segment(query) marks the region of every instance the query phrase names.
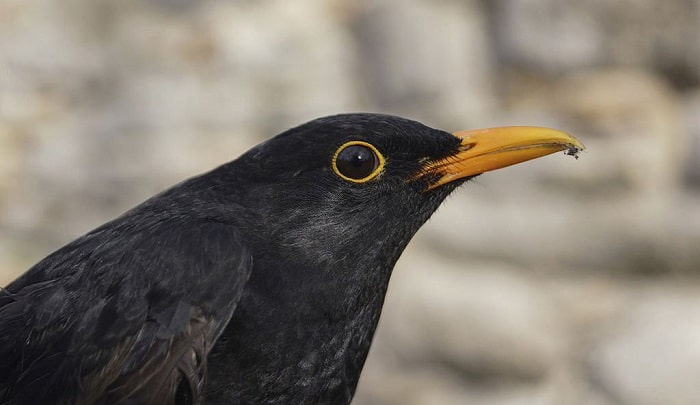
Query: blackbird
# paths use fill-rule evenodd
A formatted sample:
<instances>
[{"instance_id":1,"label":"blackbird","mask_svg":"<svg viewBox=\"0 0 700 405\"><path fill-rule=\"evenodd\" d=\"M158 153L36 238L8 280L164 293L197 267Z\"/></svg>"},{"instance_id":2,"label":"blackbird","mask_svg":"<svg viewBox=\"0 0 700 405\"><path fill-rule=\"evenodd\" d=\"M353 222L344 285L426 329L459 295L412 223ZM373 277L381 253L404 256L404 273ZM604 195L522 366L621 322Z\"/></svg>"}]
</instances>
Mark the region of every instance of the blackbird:
<instances>
[{"instance_id":1,"label":"blackbird","mask_svg":"<svg viewBox=\"0 0 700 405\"><path fill-rule=\"evenodd\" d=\"M375 114L344 114L317 119L287 131L252 148L237 159L170 188L50 254L0 292L0 404L200 404L350 403L375 331L394 264L413 235L457 186L481 173L559 151L575 154L584 147L568 134L546 128L510 127L449 133L400 117Z\"/></svg>"}]
</instances>

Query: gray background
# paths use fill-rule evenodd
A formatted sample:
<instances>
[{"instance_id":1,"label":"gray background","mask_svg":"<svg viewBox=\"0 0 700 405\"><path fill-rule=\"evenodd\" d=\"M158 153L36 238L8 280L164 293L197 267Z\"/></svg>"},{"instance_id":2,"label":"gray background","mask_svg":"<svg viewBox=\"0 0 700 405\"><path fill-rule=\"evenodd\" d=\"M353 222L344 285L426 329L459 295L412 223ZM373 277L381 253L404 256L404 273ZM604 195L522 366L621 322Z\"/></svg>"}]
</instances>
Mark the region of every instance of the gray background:
<instances>
[{"instance_id":1,"label":"gray background","mask_svg":"<svg viewBox=\"0 0 700 405\"><path fill-rule=\"evenodd\" d=\"M378 334L358 390L357 404L700 404L700 49L700 0L527 0L459 1L455 0L323 1L64 0L60 1L0 0L0 285L5 284L49 252L174 183L228 161L261 140L309 119L338 112L371 111L402 115L448 131L515 124L552 126L573 133L589 147L578 161L559 154L482 176L453 195L418 235L397 265Z\"/></svg>"}]
</instances>

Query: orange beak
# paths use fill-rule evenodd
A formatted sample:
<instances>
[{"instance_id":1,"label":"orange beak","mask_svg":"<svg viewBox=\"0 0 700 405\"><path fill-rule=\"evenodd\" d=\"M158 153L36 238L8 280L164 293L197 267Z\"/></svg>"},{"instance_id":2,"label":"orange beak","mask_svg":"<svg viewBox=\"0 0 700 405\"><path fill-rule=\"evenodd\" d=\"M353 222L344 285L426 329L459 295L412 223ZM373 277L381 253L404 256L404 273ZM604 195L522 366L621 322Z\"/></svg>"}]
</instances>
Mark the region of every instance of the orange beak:
<instances>
[{"instance_id":1,"label":"orange beak","mask_svg":"<svg viewBox=\"0 0 700 405\"><path fill-rule=\"evenodd\" d=\"M572 155L577 157L577 153L585 148L583 144L573 137L563 132L549 128L537 127L514 126L485 129L460 131L452 134L461 139L459 150L456 154L437 160L428 162L424 167L424 173L438 175L438 180L430 185L428 189L432 189L456 180L509 166L560 151L566 151L566 155Z\"/></svg>"}]
</instances>

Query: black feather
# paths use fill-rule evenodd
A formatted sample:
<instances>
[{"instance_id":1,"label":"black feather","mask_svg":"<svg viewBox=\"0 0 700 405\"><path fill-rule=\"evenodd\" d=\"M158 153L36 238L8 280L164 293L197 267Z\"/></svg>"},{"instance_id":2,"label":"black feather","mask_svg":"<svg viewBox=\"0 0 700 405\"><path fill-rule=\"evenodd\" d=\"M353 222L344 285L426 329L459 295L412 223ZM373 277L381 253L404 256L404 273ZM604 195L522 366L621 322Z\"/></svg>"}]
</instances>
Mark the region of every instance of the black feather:
<instances>
[{"instance_id":1,"label":"black feather","mask_svg":"<svg viewBox=\"0 0 700 405\"><path fill-rule=\"evenodd\" d=\"M176 186L54 252L0 292L0 402L4 404L183 403L248 403L348 403L352 397L379 318L392 268L409 240L459 182L428 191L420 163L454 154L460 141L454 136L405 119L383 115L359 114L323 118L290 130L258 146L232 162ZM359 185L344 180L331 170L332 156L343 143L354 140L371 143L387 160L378 178Z\"/></svg>"}]
</instances>

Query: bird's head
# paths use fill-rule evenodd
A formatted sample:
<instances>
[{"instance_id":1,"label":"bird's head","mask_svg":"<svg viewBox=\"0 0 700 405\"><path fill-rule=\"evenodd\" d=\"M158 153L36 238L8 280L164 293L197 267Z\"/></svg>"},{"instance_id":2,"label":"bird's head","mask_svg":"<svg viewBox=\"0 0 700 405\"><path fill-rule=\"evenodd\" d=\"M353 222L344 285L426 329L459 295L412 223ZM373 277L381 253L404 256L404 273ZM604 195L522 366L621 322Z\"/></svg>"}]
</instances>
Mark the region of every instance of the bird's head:
<instances>
[{"instance_id":1,"label":"bird's head","mask_svg":"<svg viewBox=\"0 0 700 405\"><path fill-rule=\"evenodd\" d=\"M450 133L434 129L417 122L393 116L372 114L345 114L318 119L289 130L252 149L235 162L246 177L246 205L259 204L255 208L260 215L257 232L266 233L265 240L276 240L276 249L300 250L298 257L331 265L339 261L375 260L379 256L393 263L412 236L437 208L447 195L461 183L482 173L563 150L573 154L583 148L579 141L564 133L546 128L511 127Z\"/></svg>"},{"instance_id":2,"label":"bird's head","mask_svg":"<svg viewBox=\"0 0 700 405\"><path fill-rule=\"evenodd\" d=\"M414 121L391 116L371 114L349 114L318 119L289 130L252 149L236 160L214 172L227 197L235 207L232 213L252 255L253 269L229 329L238 331L226 339L226 346L237 355L226 356L228 374L250 364L259 364L260 355L269 359L272 365L263 372L259 386L267 388L287 378L292 385L300 381L322 402L348 402L351 397L378 321L392 269L409 240L452 190L470 178L485 172L562 150L575 154L583 145L563 132L540 128L507 128L451 133L434 129ZM328 376L335 376L334 386L329 387ZM252 349L246 344L251 341L258 342ZM203 181L207 188L212 181Z\"/></svg>"}]
</instances>

